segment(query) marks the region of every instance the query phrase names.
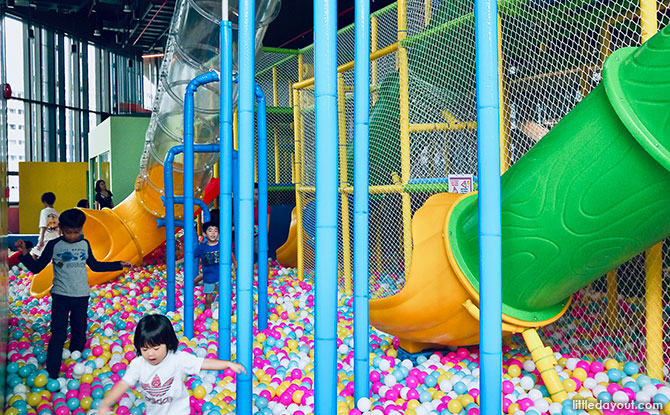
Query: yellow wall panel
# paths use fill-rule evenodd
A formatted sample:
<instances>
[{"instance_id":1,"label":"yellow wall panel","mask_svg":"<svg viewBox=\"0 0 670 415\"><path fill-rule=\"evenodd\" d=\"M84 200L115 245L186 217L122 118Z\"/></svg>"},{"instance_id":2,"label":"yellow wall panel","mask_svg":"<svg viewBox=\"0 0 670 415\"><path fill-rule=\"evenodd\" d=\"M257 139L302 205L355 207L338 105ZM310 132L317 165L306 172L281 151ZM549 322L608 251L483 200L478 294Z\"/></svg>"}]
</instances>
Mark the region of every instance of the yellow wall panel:
<instances>
[{"instance_id":1,"label":"yellow wall panel","mask_svg":"<svg viewBox=\"0 0 670 415\"><path fill-rule=\"evenodd\" d=\"M46 192L52 191L56 196L54 208L60 212L76 206L77 202L87 197L87 179L88 163L82 162L20 162L19 167L19 225L20 233L34 234L39 233L39 214L42 208L41 195Z\"/></svg>"}]
</instances>

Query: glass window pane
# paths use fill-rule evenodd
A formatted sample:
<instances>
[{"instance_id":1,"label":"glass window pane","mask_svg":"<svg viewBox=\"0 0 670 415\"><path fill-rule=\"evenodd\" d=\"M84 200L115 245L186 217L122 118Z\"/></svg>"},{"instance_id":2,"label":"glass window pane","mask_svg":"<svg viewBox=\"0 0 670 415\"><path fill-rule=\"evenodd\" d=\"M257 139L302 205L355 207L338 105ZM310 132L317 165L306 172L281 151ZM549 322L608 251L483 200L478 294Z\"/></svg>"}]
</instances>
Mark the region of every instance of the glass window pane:
<instances>
[{"instance_id":1,"label":"glass window pane","mask_svg":"<svg viewBox=\"0 0 670 415\"><path fill-rule=\"evenodd\" d=\"M19 201L19 177L16 175L9 175L8 177L9 195L9 203L13 202L18 203Z\"/></svg>"},{"instance_id":2,"label":"glass window pane","mask_svg":"<svg viewBox=\"0 0 670 415\"><path fill-rule=\"evenodd\" d=\"M11 85L14 97L24 97L24 75L23 42L23 24L18 20L7 17L5 19L5 35L6 43L5 47L7 59L12 63L6 66L7 82Z\"/></svg>"},{"instance_id":3,"label":"glass window pane","mask_svg":"<svg viewBox=\"0 0 670 415\"><path fill-rule=\"evenodd\" d=\"M97 100L98 83L97 80L98 75L96 69L96 61L96 47L90 44L88 46L88 78L89 108L94 111L99 111Z\"/></svg>"}]
</instances>

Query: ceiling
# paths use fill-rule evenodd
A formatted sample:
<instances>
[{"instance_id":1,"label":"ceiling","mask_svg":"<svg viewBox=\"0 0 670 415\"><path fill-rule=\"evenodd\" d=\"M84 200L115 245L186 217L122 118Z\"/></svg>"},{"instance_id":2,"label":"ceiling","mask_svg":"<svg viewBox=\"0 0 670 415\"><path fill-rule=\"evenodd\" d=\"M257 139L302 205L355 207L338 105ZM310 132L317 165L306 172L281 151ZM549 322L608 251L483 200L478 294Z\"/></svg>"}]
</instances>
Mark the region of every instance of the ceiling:
<instances>
[{"instance_id":1,"label":"ceiling","mask_svg":"<svg viewBox=\"0 0 670 415\"><path fill-rule=\"evenodd\" d=\"M61 0L57 1L37 0L0 0L0 4L5 12L75 36L116 50L120 49L131 55L163 52L176 0ZM311 44L313 39L313 5L311 0L284 0L279 15L269 26L263 42L265 46L292 48L299 48ZM354 19L354 0L340 0L338 4L338 28L351 24ZM371 0L372 12L394 2L394 0Z\"/></svg>"}]
</instances>

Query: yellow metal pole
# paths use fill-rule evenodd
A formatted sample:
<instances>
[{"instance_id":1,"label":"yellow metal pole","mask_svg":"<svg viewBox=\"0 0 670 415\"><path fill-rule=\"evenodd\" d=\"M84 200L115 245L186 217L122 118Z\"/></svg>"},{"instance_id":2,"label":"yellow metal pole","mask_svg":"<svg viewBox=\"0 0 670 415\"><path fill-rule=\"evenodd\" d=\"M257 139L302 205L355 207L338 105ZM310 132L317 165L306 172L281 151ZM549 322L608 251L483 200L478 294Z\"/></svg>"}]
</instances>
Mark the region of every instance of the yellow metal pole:
<instances>
[{"instance_id":1,"label":"yellow metal pole","mask_svg":"<svg viewBox=\"0 0 670 415\"><path fill-rule=\"evenodd\" d=\"M424 24L426 28L429 24L432 17L432 1L430 0L424 0Z\"/></svg>"},{"instance_id":2,"label":"yellow metal pole","mask_svg":"<svg viewBox=\"0 0 670 415\"><path fill-rule=\"evenodd\" d=\"M294 115L294 180L296 184L295 188L297 232L297 276L304 279L303 237L302 214L302 203L300 189L299 189L302 182L301 167L302 159L301 148L302 144L300 107L299 94L299 90L293 89L293 99L294 105L293 109Z\"/></svg>"},{"instance_id":3,"label":"yellow metal pole","mask_svg":"<svg viewBox=\"0 0 670 415\"><path fill-rule=\"evenodd\" d=\"M289 95L289 107L293 107L293 94L290 92ZM293 86L294 86L293 82L289 82L289 91L292 91L293 91Z\"/></svg>"},{"instance_id":4,"label":"yellow metal pole","mask_svg":"<svg viewBox=\"0 0 670 415\"><path fill-rule=\"evenodd\" d=\"M280 183L280 165L279 163L280 159L279 154L278 131L278 127L274 125L274 155L275 179L275 183Z\"/></svg>"},{"instance_id":5,"label":"yellow metal pole","mask_svg":"<svg viewBox=\"0 0 670 415\"><path fill-rule=\"evenodd\" d=\"M235 109L235 111L233 111L233 146L234 150L238 150L238 113Z\"/></svg>"},{"instance_id":6,"label":"yellow metal pole","mask_svg":"<svg viewBox=\"0 0 670 415\"><path fill-rule=\"evenodd\" d=\"M344 79L342 74L338 74L337 84L338 92L338 126L339 148L339 172L340 188L344 187L348 185L347 162L346 123L346 105L344 93ZM351 264L351 245L349 227L349 202L347 194L340 193L341 207L342 238L343 250L344 287L345 295L349 296L353 295L353 278Z\"/></svg>"},{"instance_id":7,"label":"yellow metal pole","mask_svg":"<svg viewBox=\"0 0 670 415\"><path fill-rule=\"evenodd\" d=\"M522 335L533 360L548 391L553 401L561 403L568 398L567 394L564 389L563 385L554 367L557 363L551 347L544 347L544 346L536 330L531 328L522 331Z\"/></svg>"},{"instance_id":8,"label":"yellow metal pole","mask_svg":"<svg viewBox=\"0 0 670 415\"><path fill-rule=\"evenodd\" d=\"M618 291L617 270L615 269L609 272L608 272L606 276L607 290L606 297L607 295L607 306L608 326L612 329L619 329L618 316Z\"/></svg>"},{"instance_id":9,"label":"yellow metal pole","mask_svg":"<svg viewBox=\"0 0 670 415\"><path fill-rule=\"evenodd\" d=\"M645 42L657 33L658 29L657 14L657 4L656 0L640 0L640 9L641 31L641 38L643 43Z\"/></svg>"},{"instance_id":10,"label":"yellow metal pole","mask_svg":"<svg viewBox=\"0 0 670 415\"><path fill-rule=\"evenodd\" d=\"M662 296L662 241L647 250L645 266L646 270L646 294L645 298L646 302L646 340L647 344L646 351L646 363L647 373L650 377L663 380L663 319Z\"/></svg>"},{"instance_id":11,"label":"yellow metal pole","mask_svg":"<svg viewBox=\"0 0 670 415\"><path fill-rule=\"evenodd\" d=\"M410 156L409 101L409 80L408 57L407 49L402 46L402 42L407 36L407 0L398 0L397 7L398 49L399 81L400 132L401 144L401 181L402 185L408 184L410 177ZM411 262L412 252L411 227L411 202L409 193L403 191L402 196L403 249L404 247L404 264L405 270L408 270Z\"/></svg>"},{"instance_id":12,"label":"yellow metal pole","mask_svg":"<svg viewBox=\"0 0 670 415\"><path fill-rule=\"evenodd\" d=\"M498 27L498 53L499 57L498 64L499 88L499 104L500 126L500 170L502 175L509 168L510 156L508 130L509 124L505 105L506 99L506 89L504 85L504 58L502 48L502 39L501 20L499 15L497 19Z\"/></svg>"},{"instance_id":13,"label":"yellow metal pole","mask_svg":"<svg viewBox=\"0 0 670 415\"><path fill-rule=\"evenodd\" d=\"M273 105L274 107L278 107L278 74L277 67L273 67L272 69L273 89Z\"/></svg>"},{"instance_id":14,"label":"yellow metal pole","mask_svg":"<svg viewBox=\"0 0 670 415\"><path fill-rule=\"evenodd\" d=\"M651 377L663 380L663 327L662 286L662 249L663 241L646 250L646 329L647 351L646 362L647 374ZM657 16L657 5L656 0L640 0L641 39L643 43L650 39L658 31Z\"/></svg>"},{"instance_id":15,"label":"yellow metal pole","mask_svg":"<svg viewBox=\"0 0 670 415\"><path fill-rule=\"evenodd\" d=\"M377 60L371 60L371 70L370 68L371 84L374 89L371 97L373 105L376 104L379 95L376 91L376 87L378 84L378 64ZM373 16L370 18L371 32L370 40L371 44L371 53L376 52L378 47L378 22L376 16Z\"/></svg>"}]
</instances>

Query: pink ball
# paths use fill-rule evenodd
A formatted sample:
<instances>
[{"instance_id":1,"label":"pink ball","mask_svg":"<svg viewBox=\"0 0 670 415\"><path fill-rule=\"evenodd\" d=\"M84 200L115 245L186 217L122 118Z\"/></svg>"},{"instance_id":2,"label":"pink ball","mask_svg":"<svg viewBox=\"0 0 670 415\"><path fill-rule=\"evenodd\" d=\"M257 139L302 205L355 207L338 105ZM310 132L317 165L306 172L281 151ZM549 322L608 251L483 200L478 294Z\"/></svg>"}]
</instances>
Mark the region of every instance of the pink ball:
<instances>
[{"instance_id":1,"label":"pink ball","mask_svg":"<svg viewBox=\"0 0 670 415\"><path fill-rule=\"evenodd\" d=\"M104 350L101 346L97 345L96 346L95 345L91 351L91 352L94 356L99 357L104 351Z\"/></svg>"},{"instance_id":2,"label":"pink ball","mask_svg":"<svg viewBox=\"0 0 670 415\"><path fill-rule=\"evenodd\" d=\"M514 389L514 385L511 381L507 380L506 380L502 382L502 390L504 394L508 394L513 393Z\"/></svg>"},{"instance_id":3,"label":"pink ball","mask_svg":"<svg viewBox=\"0 0 670 415\"><path fill-rule=\"evenodd\" d=\"M410 389L407 393L407 399L410 400L418 400L420 395L418 391L415 389Z\"/></svg>"},{"instance_id":4,"label":"pink ball","mask_svg":"<svg viewBox=\"0 0 670 415\"><path fill-rule=\"evenodd\" d=\"M63 405L64 406L58 406L60 407L56 408L55 413L57 415L68 415L70 411L69 410L67 406Z\"/></svg>"},{"instance_id":5,"label":"pink ball","mask_svg":"<svg viewBox=\"0 0 670 415\"><path fill-rule=\"evenodd\" d=\"M130 413L130 411L128 407L124 406L119 406L116 412L117 415L129 415Z\"/></svg>"},{"instance_id":6,"label":"pink ball","mask_svg":"<svg viewBox=\"0 0 670 415\"><path fill-rule=\"evenodd\" d=\"M519 405L520 410L524 411L526 410L533 405L533 401L532 400L528 398L525 398L520 400L516 403Z\"/></svg>"},{"instance_id":7,"label":"pink ball","mask_svg":"<svg viewBox=\"0 0 670 415\"><path fill-rule=\"evenodd\" d=\"M398 399L398 392L394 389L389 389L386 393L384 398L390 401L394 401ZM353 383L352 381L350 384Z\"/></svg>"},{"instance_id":8,"label":"pink ball","mask_svg":"<svg viewBox=\"0 0 670 415\"><path fill-rule=\"evenodd\" d=\"M419 383L419 379L415 376L411 375L405 379L406 383L407 386L411 388L415 388L418 384Z\"/></svg>"},{"instance_id":9,"label":"pink ball","mask_svg":"<svg viewBox=\"0 0 670 415\"><path fill-rule=\"evenodd\" d=\"M370 380L372 383L379 382L381 378L381 376L379 372L375 371L371 371L370 374Z\"/></svg>"},{"instance_id":10,"label":"pink ball","mask_svg":"<svg viewBox=\"0 0 670 415\"><path fill-rule=\"evenodd\" d=\"M595 374L596 373L602 372L605 368L603 364L601 362L595 361L590 364L590 369L589 367L590 372Z\"/></svg>"}]
</instances>

